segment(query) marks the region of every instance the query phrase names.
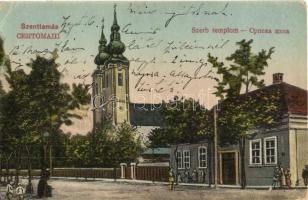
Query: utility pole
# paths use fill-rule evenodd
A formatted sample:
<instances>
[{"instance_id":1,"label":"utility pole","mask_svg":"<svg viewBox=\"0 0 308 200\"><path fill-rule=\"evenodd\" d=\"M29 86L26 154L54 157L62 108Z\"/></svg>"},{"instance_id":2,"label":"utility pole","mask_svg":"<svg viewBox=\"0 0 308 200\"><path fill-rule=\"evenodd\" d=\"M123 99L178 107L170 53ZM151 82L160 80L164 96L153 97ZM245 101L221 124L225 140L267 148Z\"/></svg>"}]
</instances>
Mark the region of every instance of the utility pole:
<instances>
[{"instance_id":1,"label":"utility pole","mask_svg":"<svg viewBox=\"0 0 308 200\"><path fill-rule=\"evenodd\" d=\"M217 148L217 106L219 105L215 105L214 108L214 169L215 167L214 172L214 187L216 190L217 186L218 172L217 167L217 163L218 165L217 160L218 162L217 155L218 157Z\"/></svg>"},{"instance_id":2,"label":"utility pole","mask_svg":"<svg viewBox=\"0 0 308 200\"><path fill-rule=\"evenodd\" d=\"M52 165L52 146L50 143L49 148L49 161L50 167L49 165L50 169L50 178L52 175L52 170L53 172Z\"/></svg>"}]
</instances>

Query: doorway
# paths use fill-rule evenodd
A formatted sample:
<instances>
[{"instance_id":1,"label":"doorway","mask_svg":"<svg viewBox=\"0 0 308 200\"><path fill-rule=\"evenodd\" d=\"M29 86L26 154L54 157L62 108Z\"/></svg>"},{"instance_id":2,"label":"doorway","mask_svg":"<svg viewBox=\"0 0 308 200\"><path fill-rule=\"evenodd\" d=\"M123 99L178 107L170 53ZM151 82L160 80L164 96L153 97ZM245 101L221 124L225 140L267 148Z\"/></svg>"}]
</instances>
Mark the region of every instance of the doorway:
<instances>
[{"instance_id":1,"label":"doorway","mask_svg":"<svg viewBox=\"0 0 308 200\"><path fill-rule=\"evenodd\" d=\"M221 184L230 185L234 185L238 184L238 164L238 159L237 152L221 152L220 155L220 175L221 173L220 179Z\"/></svg>"}]
</instances>

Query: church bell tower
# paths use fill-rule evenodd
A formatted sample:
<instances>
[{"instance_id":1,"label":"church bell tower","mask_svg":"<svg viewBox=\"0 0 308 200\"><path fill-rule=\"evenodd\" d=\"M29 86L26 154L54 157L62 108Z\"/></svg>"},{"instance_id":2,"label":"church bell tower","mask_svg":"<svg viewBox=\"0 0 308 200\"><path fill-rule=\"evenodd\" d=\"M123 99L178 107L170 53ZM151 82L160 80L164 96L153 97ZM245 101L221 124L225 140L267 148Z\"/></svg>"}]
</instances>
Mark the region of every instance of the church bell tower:
<instances>
[{"instance_id":1,"label":"church bell tower","mask_svg":"<svg viewBox=\"0 0 308 200\"><path fill-rule=\"evenodd\" d=\"M98 53L94 61L97 67L92 75L93 81L92 99L93 101L93 119L94 125L103 123L109 120L115 125L125 122L129 122L129 62L127 58L123 56L125 49L125 44L121 40L119 31L120 27L117 22L116 5L114 7L114 19L111 28L110 40L108 46L104 33L104 20L102 26L101 37L99 41Z\"/></svg>"}]
</instances>

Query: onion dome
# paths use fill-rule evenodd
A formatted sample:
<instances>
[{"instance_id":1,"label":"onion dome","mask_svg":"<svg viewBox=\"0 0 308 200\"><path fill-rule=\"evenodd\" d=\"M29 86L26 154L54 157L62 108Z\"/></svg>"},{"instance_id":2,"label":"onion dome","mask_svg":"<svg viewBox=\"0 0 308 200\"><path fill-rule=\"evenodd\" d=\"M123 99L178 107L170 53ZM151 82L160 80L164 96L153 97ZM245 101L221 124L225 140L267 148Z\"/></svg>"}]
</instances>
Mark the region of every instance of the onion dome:
<instances>
[{"instance_id":1,"label":"onion dome","mask_svg":"<svg viewBox=\"0 0 308 200\"><path fill-rule=\"evenodd\" d=\"M94 61L96 65L103 65L110 57L110 55L109 55L107 47L106 48L107 41L104 34L103 29L104 31L104 19L103 21L101 36L101 39L100 37L99 44L100 44L98 48L98 52L97 56L96 56Z\"/></svg>"},{"instance_id":2,"label":"onion dome","mask_svg":"<svg viewBox=\"0 0 308 200\"><path fill-rule=\"evenodd\" d=\"M120 39L120 32L119 34L120 27L117 23L116 8L116 4L114 7L114 19L113 24L111 27L110 44L109 42L108 48L108 52L113 56L118 57L122 57L122 53L124 53L125 49L125 45Z\"/></svg>"}]
</instances>

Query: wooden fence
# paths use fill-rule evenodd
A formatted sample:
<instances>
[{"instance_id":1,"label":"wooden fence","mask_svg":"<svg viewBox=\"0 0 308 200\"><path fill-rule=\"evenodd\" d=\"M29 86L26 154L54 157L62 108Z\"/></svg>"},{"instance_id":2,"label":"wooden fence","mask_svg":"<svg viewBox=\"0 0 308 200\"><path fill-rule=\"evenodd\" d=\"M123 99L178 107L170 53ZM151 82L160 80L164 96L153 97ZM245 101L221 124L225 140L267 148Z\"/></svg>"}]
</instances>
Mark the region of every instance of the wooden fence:
<instances>
[{"instance_id":1,"label":"wooden fence","mask_svg":"<svg viewBox=\"0 0 308 200\"><path fill-rule=\"evenodd\" d=\"M148 180L153 181L164 182L168 181L168 179L169 167L165 167L149 166L137 166L136 169L136 179L139 180Z\"/></svg>"},{"instance_id":2,"label":"wooden fence","mask_svg":"<svg viewBox=\"0 0 308 200\"><path fill-rule=\"evenodd\" d=\"M115 168L54 168L52 172L52 177L60 177L81 178L86 178L84 179L90 178L88 179L94 178L92 179L99 178L108 178L112 179L116 178L120 178L121 173L119 168L113 169ZM16 170L9 170L9 172L7 172L3 170L1 175L4 177L14 177L16 174ZM36 169L31 172L32 176L40 176L41 171ZM20 170L19 175L22 176L28 176L28 171L26 170Z\"/></svg>"},{"instance_id":3,"label":"wooden fence","mask_svg":"<svg viewBox=\"0 0 308 200\"><path fill-rule=\"evenodd\" d=\"M119 168L61 168L54 168L52 172L52 177L61 177L72 178L81 179L79 178L90 179L103 178L112 179L116 178L117 179L121 178L121 169ZM163 182L168 181L168 177L169 167L155 166L140 166L129 166L125 167L124 171L125 175L124 178L127 179L145 180ZM4 169L1 174L2 179L4 177L9 177L10 180L13 180L13 178L16 174L16 170L9 170L8 174ZM40 176L41 171L36 169L31 172L32 176ZM26 177L28 176L28 170L20 170L19 175ZM135 174L132 178L132 167L136 167L133 171Z\"/></svg>"},{"instance_id":4,"label":"wooden fence","mask_svg":"<svg viewBox=\"0 0 308 200\"><path fill-rule=\"evenodd\" d=\"M121 173L119 168L55 168L54 170L53 168L52 176L55 177L63 177L82 178L90 178L88 179L94 178L92 179L99 178L108 178L112 179L116 178L120 178Z\"/></svg>"}]
</instances>

